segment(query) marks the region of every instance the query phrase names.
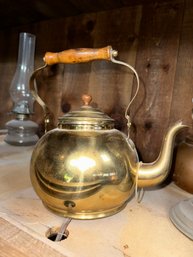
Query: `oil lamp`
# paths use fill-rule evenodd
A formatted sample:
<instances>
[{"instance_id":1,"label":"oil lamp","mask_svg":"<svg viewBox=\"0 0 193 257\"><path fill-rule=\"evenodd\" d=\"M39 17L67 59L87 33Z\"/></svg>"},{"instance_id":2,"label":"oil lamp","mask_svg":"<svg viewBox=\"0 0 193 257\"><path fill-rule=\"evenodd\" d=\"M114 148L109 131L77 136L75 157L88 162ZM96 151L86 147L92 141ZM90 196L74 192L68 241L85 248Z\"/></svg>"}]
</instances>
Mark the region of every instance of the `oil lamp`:
<instances>
[{"instance_id":1,"label":"oil lamp","mask_svg":"<svg viewBox=\"0 0 193 257\"><path fill-rule=\"evenodd\" d=\"M36 143L38 139L36 132L39 126L34 122L30 120L30 116L33 114L33 105L34 99L30 92L29 87L29 79L33 71L34 67L35 38L36 39L35 35L28 33L22 32L19 36L19 43L18 58L16 70L11 84L9 92L12 99L14 103L14 106L12 111L16 118L6 123L6 125L8 132L5 138L5 142L12 145L19 145L23 146L32 145Z\"/></svg>"},{"instance_id":2,"label":"oil lamp","mask_svg":"<svg viewBox=\"0 0 193 257\"><path fill-rule=\"evenodd\" d=\"M184 142L183 142L178 146L177 151L174 168L174 176L173 174L174 181L178 187L179 187L187 192L191 194L187 199L184 199L180 201L174 206L171 209L169 215L171 220L176 227L181 232L192 240L193 240L193 200L192 196L193 190L193 171L192 167L193 143L191 134L187 135ZM192 110L192 120L193 118L193 108ZM193 103L193 98L192 101Z\"/></svg>"},{"instance_id":3,"label":"oil lamp","mask_svg":"<svg viewBox=\"0 0 193 257\"><path fill-rule=\"evenodd\" d=\"M179 231L181 231L181 232L192 240L193 240L193 215L192 217L193 209L193 198L190 197L190 198L182 200L176 204L176 205L171 208L169 215L172 222Z\"/></svg>"}]
</instances>

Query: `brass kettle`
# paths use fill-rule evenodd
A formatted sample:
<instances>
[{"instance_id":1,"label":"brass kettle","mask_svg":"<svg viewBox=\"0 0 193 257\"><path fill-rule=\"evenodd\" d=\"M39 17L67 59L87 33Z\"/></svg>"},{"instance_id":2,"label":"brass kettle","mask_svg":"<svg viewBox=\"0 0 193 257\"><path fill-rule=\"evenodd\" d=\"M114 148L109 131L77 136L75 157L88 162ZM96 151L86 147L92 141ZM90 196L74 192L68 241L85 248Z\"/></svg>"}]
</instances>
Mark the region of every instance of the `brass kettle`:
<instances>
[{"instance_id":1,"label":"brass kettle","mask_svg":"<svg viewBox=\"0 0 193 257\"><path fill-rule=\"evenodd\" d=\"M169 173L173 148L173 144L175 136L178 131L186 126L179 122L173 125L168 131L164 140L160 154L156 161L148 164L140 162L134 144L130 138L123 133L114 128L114 120L99 110L90 105L91 97L84 94L83 99L84 103L80 110L69 112L59 119L58 127L49 131L39 140L34 149L31 160L30 176L32 184L36 192L43 202L45 206L57 214L77 219L92 219L106 217L114 214L123 209L133 194L136 186L141 187L145 187L157 185L163 181ZM107 60L122 64L124 62L117 61L113 58L118 54L110 46L99 49L87 49L67 50L60 53L46 53L44 60L46 65L33 73L30 80L30 87L34 96L44 109L45 115L45 121L49 127L49 109L39 97L33 83L37 72L46 66L56 63L69 63L84 62L99 59Z\"/></svg>"}]
</instances>

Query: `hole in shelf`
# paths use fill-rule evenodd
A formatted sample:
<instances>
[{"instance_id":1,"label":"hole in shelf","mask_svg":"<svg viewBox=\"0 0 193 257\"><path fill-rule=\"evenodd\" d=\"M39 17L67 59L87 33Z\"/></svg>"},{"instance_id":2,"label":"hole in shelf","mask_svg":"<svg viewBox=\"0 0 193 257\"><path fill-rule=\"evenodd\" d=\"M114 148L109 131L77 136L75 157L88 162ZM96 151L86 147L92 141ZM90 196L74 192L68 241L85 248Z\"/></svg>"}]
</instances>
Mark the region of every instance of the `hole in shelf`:
<instances>
[{"instance_id":1,"label":"hole in shelf","mask_svg":"<svg viewBox=\"0 0 193 257\"><path fill-rule=\"evenodd\" d=\"M53 228L48 228L50 229L46 232L46 236L49 240L54 241L55 241L59 231L60 228L58 227L51 227ZM69 232L67 229L64 234L62 236L60 241L63 241L64 240L68 238ZM58 241L56 241L56 242L60 242Z\"/></svg>"},{"instance_id":2,"label":"hole in shelf","mask_svg":"<svg viewBox=\"0 0 193 257\"><path fill-rule=\"evenodd\" d=\"M52 233L54 234L50 234L47 238L52 241L55 241L58 234L56 233ZM60 241L67 239L67 235L65 234L63 234L61 240Z\"/></svg>"}]
</instances>

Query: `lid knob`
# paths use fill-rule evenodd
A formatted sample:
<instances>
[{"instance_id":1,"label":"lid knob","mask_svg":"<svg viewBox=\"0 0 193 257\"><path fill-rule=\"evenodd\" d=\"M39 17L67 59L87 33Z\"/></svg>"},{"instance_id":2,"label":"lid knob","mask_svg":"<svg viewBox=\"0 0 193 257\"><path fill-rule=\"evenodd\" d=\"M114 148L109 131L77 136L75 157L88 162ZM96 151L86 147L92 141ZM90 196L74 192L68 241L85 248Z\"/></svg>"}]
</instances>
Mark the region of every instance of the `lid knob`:
<instances>
[{"instance_id":1,"label":"lid knob","mask_svg":"<svg viewBox=\"0 0 193 257\"><path fill-rule=\"evenodd\" d=\"M82 99L85 106L88 106L92 100L92 97L90 95L84 94L83 96L82 94Z\"/></svg>"}]
</instances>

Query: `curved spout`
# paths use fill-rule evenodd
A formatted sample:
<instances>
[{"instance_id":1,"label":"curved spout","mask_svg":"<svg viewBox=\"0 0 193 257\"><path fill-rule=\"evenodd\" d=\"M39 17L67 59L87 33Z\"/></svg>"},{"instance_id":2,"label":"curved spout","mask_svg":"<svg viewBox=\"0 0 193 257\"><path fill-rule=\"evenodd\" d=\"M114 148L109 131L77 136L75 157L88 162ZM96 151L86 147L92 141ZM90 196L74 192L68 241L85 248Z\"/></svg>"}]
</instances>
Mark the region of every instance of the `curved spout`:
<instances>
[{"instance_id":1,"label":"curved spout","mask_svg":"<svg viewBox=\"0 0 193 257\"><path fill-rule=\"evenodd\" d=\"M140 162L139 164L138 173L138 185L139 187L143 187L154 186L162 182L167 176L170 170L171 162L172 164L173 149L176 133L183 128L188 127L187 125L182 124L181 120L180 122L175 123L168 131L163 141L161 150L157 160L151 163L144 163Z\"/></svg>"}]
</instances>

